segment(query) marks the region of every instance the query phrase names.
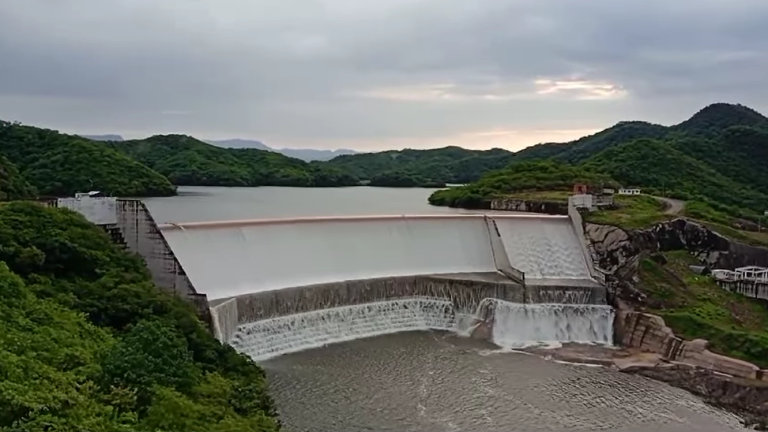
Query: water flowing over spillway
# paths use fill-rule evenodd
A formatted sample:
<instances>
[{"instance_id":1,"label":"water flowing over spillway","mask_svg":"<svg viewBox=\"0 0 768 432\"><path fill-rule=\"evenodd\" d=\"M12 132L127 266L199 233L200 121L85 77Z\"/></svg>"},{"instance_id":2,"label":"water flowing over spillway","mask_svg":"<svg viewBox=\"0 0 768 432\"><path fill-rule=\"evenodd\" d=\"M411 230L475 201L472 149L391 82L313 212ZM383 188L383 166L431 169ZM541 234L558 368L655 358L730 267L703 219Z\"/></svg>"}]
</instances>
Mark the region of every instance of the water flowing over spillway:
<instances>
[{"instance_id":1,"label":"water flowing over spillway","mask_svg":"<svg viewBox=\"0 0 768 432\"><path fill-rule=\"evenodd\" d=\"M544 344L551 345L565 342L610 344L612 340L614 311L610 306L598 305L527 304L519 304L500 301L496 301L492 341L499 346L515 348L524 347L534 344Z\"/></svg>"},{"instance_id":2,"label":"water flowing over spillway","mask_svg":"<svg viewBox=\"0 0 768 432\"><path fill-rule=\"evenodd\" d=\"M237 331L231 342L232 346L256 360L262 360L289 353L319 347L329 344L398 332L424 330L451 330L454 325L454 311L450 301L437 299L416 298L373 303L328 309L266 320L242 326Z\"/></svg>"},{"instance_id":3,"label":"water flowing over spillway","mask_svg":"<svg viewBox=\"0 0 768 432\"><path fill-rule=\"evenodd\" d=\"M472 330L472 325L493 309L493 325L492 342L502 347L519 348L533 345L569 342L610 344L612 340L613 309L609 306L586 305L521 304L491 299L485 300L475 312L457 311L449 299L411 298L328 309L265 320L240 326L230 342L237 350L258 361L286 354L336 343L398 332L436 330L464 333Z\"/></svg>"}]
</instances>

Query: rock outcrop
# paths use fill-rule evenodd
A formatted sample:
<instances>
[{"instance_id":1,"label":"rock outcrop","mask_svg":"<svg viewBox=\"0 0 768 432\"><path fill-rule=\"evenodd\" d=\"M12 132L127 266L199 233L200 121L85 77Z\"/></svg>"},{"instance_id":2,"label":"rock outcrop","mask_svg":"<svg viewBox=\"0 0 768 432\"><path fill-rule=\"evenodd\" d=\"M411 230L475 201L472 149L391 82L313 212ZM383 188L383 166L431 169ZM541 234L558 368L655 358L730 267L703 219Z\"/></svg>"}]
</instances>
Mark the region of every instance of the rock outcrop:
<instances>
[{"instance_id":1,"label":"rock outcrop","mask_svg":"<svg viewBox=\"0 0 768 432\"><path fill-rule=\"evenodd\" d=\"M708 341L700 339L689 341L676 337L674 333L659 316L640 312L618 311L615 321L615 336L622 346L628 348L636 348L644 352L658 353L665 361L683 363L691 366L737 377L755 380L768 380L768 371L762 370L752 363L714 353L708 350Z\"/></svg>"},{"instance_id":2,"label":"rock outcrop","mask_svg":"<svg viewBox=\"0 0 768 432\"><path fill-rule=\"evenodd\" d=\"M642 302L644 295L633 287L637 282L637 271L641 258L655 253L676 250L686 250L711 269L715 268L732 269L744 266L753 265L768 267L768 249L742 244L729 239L700 224L682 218L660 223L649 229L633 231L627 231L619 227L586 223L585 228L585 235L591 246L594 260L598 269L606 274L606 282L611 292L613 301L620 300L632 303Z\"/></svg>"},{"instance_id":3,"label":"rock outcrop","mask_svg":"<svg viewBox=\"0 0 768 432\"><path fill-rule=\"evenodd\" d=\"M721 375L708 370L696 368L682 364L668 364L664 366L649 367L645 366L632 366L623 370L623 372L636 374L660 381L666 382L675 387L681 388L701 397L710 404L726 409L737 414L743 418L744 425L759 430L768 430L768 385L762 386L750 381L737 379Z\"/></svg>"}]
</instances>

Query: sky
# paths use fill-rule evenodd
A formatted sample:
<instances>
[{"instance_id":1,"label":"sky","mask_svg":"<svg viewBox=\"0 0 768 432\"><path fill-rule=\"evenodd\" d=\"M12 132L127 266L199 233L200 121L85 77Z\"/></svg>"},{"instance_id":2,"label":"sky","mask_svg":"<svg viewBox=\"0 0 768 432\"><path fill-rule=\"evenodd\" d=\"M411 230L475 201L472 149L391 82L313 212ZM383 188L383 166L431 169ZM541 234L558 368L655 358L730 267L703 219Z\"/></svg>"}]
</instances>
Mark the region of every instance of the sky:
<instances>
[{"instance_id":1,"label":"sky","mask_svg":"<svg viewBox=\"0 0 768 432\"><path fill-rule=\"evenodd\" d=\"M642 120L664 124L679 123L712 102L742 103L768 115L768 1L764 0L71 0L0 0L0 118L72 133L122 135L127 138L140 138L159 133L183 133L203 139L242 138L260 140L273 147L374 150L458 146L477 149L500 147L515 150L541 142L563 142L601 130L623 120Z\"/></svg>"}]
</instances>

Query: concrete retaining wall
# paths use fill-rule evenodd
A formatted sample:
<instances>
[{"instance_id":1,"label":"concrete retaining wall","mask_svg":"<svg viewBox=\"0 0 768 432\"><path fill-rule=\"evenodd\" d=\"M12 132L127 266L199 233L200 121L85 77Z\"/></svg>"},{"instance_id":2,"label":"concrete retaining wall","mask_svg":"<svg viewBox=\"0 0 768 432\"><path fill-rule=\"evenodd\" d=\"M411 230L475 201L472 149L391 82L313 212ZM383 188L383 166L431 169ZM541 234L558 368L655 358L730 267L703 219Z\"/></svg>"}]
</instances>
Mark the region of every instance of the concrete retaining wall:
<instances>
[{"instance_id":1,"label":"concrete retaining wall","mask_svg":"<svg viewBox=\"0 0 768 432\"><path fill-rule=\"evenodd\" d=\"M590 252L585 234L585 228L583 219L574 202L569 198L568 212L569 218L572 224L577 237L591 277L602 284L605 284L605 275L601 272L597 270L594 264L594 260Z\"/></svg>"},{"instance_id":2,"label":"concrete retaining wall","mask_svg":"<svg viewBox=\"0 0 768 432\"><path fill-rule=\"evenodd\" d=\"M237 299L233 298L220 303L210 308L211 320L213 324L214 336L221 341L229 341L232 337L237 329L238 325L238 318Z\"/></svg>"},{"instance_id":3,"label":"concrete retaining wall","mask_svg":"<svg viewBox=\"0 0 768 432\"><path fill-rule=\"evenodd\" d=\"M654 315L637 312L622 311L617 314L616 320L615 331L617 342L626 347L637 348L643 351L656 353L662 355L666 360L683 363L737 377L753 379L762 379L768 375L768 371L762 370L752 363L714 353L707 349L707 341L701 340L686 341L675 336L673 331L667 326L662 318Z\"/></svg>"},{"instance_id":4,"label":"concrete retaining wall","mask_svg":"<svg viewBox=\"0 0 768 432\"><path fill-rule=\"evenodd\" d=\"M169 246L151 215L143 203L138 200L127 200L119 199L116 206L117 216L116 226L121 230L126 245L129 250L143 257L156 285L183 297L197 296L197 292L187 277L186 273Z\"/></svg>"},{"instance_id":5,"label":"concrete retaining wall","mask_svg":"<svg viewBox=\"0 0 768 432\"><path fill-rule=\"evenodd\" d=\"M490 218L486 217L485 220L489 235L490 241L490 245L494 260L497 270L513 281L520 284L525 284L525 273L513 267L512 266L504 246L496 221Z\"/></svg>"}]
</instances>

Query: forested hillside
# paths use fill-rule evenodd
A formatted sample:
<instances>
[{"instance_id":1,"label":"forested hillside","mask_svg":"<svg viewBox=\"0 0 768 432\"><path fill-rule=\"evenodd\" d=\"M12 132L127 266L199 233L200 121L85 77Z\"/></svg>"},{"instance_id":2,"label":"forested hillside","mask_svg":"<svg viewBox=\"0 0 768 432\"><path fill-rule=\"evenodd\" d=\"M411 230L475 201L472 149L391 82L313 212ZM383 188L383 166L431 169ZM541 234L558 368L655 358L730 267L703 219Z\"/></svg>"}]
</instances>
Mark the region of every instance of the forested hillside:
<instances>
[{"instance_id":1,"label":"forested hillside","mask_svg":"<svg viewBox=\"0 0 768 432\"><path fill-rule=\"evenodd\" d=\"M59 133L56 131L0 121L0 154L14 164L24 180L36 188L40 195L70 196L75 193L96 189L108 194L126 196L161 196L175 194L175 188L165 177L126 156L115 151L102 144L84 138Z\"/></svg>"},{"instance_id":2,"label":"forested hillside","mask_svg":"<svg viewBox=\"0 0 768 432\"><path fill-rule=\"evenodd\" d=\"M168 431L276 431L278 427L272 402L267 393L263 370L247 358L215 340L187 303L154 287L141 259L118 249L101 229L87 222L82 216L66 210L47 208L34 203L15 202L0 207L0 329L0 431L52 431Z\"/></svg>"},{"instance_id":3,"label":"forested hillside","mask_svg":"<svg viewBox=\"0 0 768 432\"><path fill-rule=\"evenodd\" d=\"M515 166L533 161L550 160L579 167L582 173L604 176L624 185L637 185L649 192L685 199L695 199L734 216L754 218L768 208L768 119L750 108L739 105L715 104L703 109L687 120L675 126L667 127L641 122L622 122L606 130L570 143L537 145L523 150L515 154L508 167L500 171L487 174L476 183L468 186L434 194L430 202L439 205L463 206L465 202L474 203L528 188L531 182L538 182L542 185L552 183L542 178L534 179L530 170ZM545 170L555 176L554 170Z\"/></svg>"},{"instance_id":4,"label":"forested hillside","mask_svg":"<svg viewBox=\"0 0 768 432\"><path fill-rule=\"evenodd\" d=\"M458 147L447 147L438 149L422 150L406 149L402 150L339 156L324 164L345 170L363 180L368 180L373 186L434 186L449 183L462 184L479 179L482 174L491 170L503 168L512 160L513 153L502 149L495 149L484 151L469 150Z\"/></svg>"},{"instance_id":5,"label":"forested hillside","mask_svg":"<svg viewBox=\"0 0 768 432\"><path fill-rule=\"evenodd\" d=\"M125 154L144 164L165 176L175 185L216 186L286 186L325 187L358 185L359 179L345 171L317 163L309 163L274 152L255 149L239 149L218 147L185 135L158 135L146 139L109 143L112 148Z\"/></svg>"},{"instance_id":6,"label":"forested hillside","mask_svg":"<svg viewBox=\"0 0 768 432\"><path fill-rule=\"evenodd\" d=\"M0 201L25 199L34 198L37 192L20 174L17 167L5 157L0 154Z\"/></svg>"}]
</instances>

